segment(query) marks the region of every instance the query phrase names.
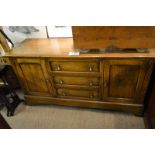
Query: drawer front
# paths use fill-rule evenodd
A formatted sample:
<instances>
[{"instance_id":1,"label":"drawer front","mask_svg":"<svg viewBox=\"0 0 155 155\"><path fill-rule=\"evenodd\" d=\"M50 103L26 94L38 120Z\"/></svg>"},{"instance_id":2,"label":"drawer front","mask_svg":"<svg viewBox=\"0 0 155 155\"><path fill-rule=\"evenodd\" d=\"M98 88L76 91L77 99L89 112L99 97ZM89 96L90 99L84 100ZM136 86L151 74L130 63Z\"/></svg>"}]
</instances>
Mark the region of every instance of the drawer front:
<instances>
[{"instance_id":1,"label":"drawer front","mask_svg":"<svg viewBox=\"0 0 155 155\"><path fill-rule=\"evenodd\" d=\"M78 85L93 86L99 86L99 78L93 77L77 77L63 76L55 76L54 78L54 82L55 84L68 85Z\"/></svg>"},{"instance_id":2,"label":"drawer front","mask_svg":"<svg viewBox=\"0 0 155 155\"><path fill-rule=\"evenodd\" d=\"M10 63L9 58L0 57L0 65L10 65Z\"/></svg>"},{"instance_id":3,"label":"drawer front","mask_svg":"<svg viewBox=\"0 0 155 155\"><path fill-rule=\"evenodd\" d=\"M50 63L50 64L52 71L64 71L79 72L99 72L99 62L97 61L53 61L51 62Z\"/></svg>"},{"instance_id":4,"label":"drawer front","mask_svg":"<svg viewBox=\"0 0 155 155\"><path fill-rule=\"evenodd\" d=\"M86 98L89 99L87 98L91 99L95 99L99 98L99 96L98 91L94 91L80 90L63 89L59 88L61 89L57 89L58 96L67 97L77 97Z\"/></svg>"}]
</instances>

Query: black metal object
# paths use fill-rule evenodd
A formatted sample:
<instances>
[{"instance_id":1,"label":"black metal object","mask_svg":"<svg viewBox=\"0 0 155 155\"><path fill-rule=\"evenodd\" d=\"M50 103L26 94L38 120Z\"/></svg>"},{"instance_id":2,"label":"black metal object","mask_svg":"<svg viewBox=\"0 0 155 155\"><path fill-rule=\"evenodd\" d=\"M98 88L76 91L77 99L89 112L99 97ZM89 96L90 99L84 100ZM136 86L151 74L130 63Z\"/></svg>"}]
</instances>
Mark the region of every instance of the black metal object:
<instances>
[{"instance_id":1,"label":"black metal object","mask_svg":"<svg viewBox=\"0 0 155 155\"><path fill-rule=\"evenodd\" d=\"M4 30L3 32L0 28L0 31L5 38L12 44L12 47L14 47L14 44L11 40L4 32Z\"/></svg>"},{"instance_id":2,"label":"black metal object","mask_svg":"<svg viewBox=\"0 0 155 155\"><path fill-rule=\"evenodd\" d=\"M49 35L47 26L45 26L46 30L47 37L49 40Z\"/></svg>"},{"instance_id":3,"label":"black metal object","mask_svg":"<svg viewBox=\"0 0 155 155\"><path fill-rule=\"evenodd\" d=\"M3 83L4 84L0 85L0 99L3 104L7 109L7 116L13 116L14 114L14 112L16 108L22 101L18 96L16 92L12 86L10 85L12 84L7 82L6 74L7 70L7 66L2 70L0 72L0 79L1 79Z\"/></svg>"}]
</instances>

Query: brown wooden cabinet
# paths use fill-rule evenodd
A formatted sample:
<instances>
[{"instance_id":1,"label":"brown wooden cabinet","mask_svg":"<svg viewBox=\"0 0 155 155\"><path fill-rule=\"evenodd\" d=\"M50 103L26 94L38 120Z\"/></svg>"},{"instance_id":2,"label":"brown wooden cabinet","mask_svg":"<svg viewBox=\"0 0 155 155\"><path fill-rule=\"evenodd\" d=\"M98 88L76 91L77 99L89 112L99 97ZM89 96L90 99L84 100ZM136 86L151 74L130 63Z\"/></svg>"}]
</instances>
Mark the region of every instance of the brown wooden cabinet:
<instances>
[{"instance_id":1,"label":"brown wooden cabinet","mask_svg":"<svg viewBox=\"0 0 155 155\"><path fill-rule=\"evenodd\" d=\"M32 39L24 42L10 53L5 55L10 61L20 82L22 87L25 91L25 100L28 105L47 104L56 104L63 105L84 107L106 109L119 110L133 113L137 115L142 115L144 108L144 99L147 88L152 70L153 63L153 58L155 58L155 50L149 49L147 53L97 53L81 54L78 56L69 56L67 52L73 51L73 44L72 39L54 39L48 40Z\"/></svg>"},{"instance_id":2,"label":"brown wooden cabinet","mask_svg":"<svg viewBox=\"0 0 155 155\"><path fill-rule=\"evenodd\" d=\"M40 59L25 59L17 58L15 62L16 70L18 74L19 79L21 82L21 86L23 87L27 94L32 95L38 95L49 96L53 96L54 93L53 93L50 81L49 76L46 70L45 63L45 61Z\"/></svg>"},{"instance_id":3,"label":"brown wooden cabinet","mask_svg":"<svg viewBox=\"0 0 155 155\"><path fill-rule=\"evenodd\" d=\"M124 59L87 59L83 58L76 60L77 59L61 58L57 59L45 58L35 58L31 59L23 58L17 58L14 63L17 73L22 85L26 92L26 98L30 98L27 103L30 104L38 103L38 97L43 97L44 103L56 103L72 105L76 102L75 106L84 106L93 108L114 109L122 110L132 112L136 114L141 115L143 111L143 103L144 95L146 91L153 64L151 61L144 60Z\"/></svg>"},{"instance_id":4,"label":"brown wooden cabinet","mask_svg":"<svg viewBox=\"0 0 155 155\"><path fill-rule=\"evenodd\" d=\"M148 77L152 68L148 62L149 61L139 60L133 60L127 59L125 60L108 60L104 61L103 66L104 66L103 69L103 100L108 101L114 102L133 103L138 104L142 104L144 97L141 92L144 91L146 91L146 86L144 83L144 79L148 81L150 79L145 79L145 77Z\"/></svg>"}]
</instances>

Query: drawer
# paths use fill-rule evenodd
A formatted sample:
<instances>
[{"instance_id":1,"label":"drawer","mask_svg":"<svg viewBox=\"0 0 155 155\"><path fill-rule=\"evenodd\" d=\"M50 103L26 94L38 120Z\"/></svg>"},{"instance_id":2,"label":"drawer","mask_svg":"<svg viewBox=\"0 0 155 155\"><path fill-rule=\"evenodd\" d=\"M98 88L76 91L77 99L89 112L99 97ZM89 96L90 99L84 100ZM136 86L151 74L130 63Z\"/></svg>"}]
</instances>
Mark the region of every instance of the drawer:
<instances>
[{"instance_id":1,"label":"drawer","mask_svg":"<svg viewBox=\"0 0 155 155\"><path fill-rule=\"evenodd\" d=\"M0 64L3 65L10 65L10 63L9 58L0 57Z\"/></svg>"},{"instance_id":2,"label":"drawer","mask_svg":"<svg viewBox=\"0 0 155 155\"><path fill-rule=\"evenodd\" d=\"M99 86L99 78L95 77L80 77L74 76L76 77L71 76L73 77L69 76L54 76L54 82L55 84L59 84L64 85L62 84L67 85L78 85L93 86Z\"/></svg>"},{"instance_id":3,"label":"drawer","mask_svg":"<svg viewBox=\"0 0 155 155\"><path fill-rule=\"evenodd\" d=\"M97 61L50 61L51 70L54 71L64 71L79 72L99 72L99 62Z\"/></svg>"},{"instance_id":4,"label":"drawer","mask_svg":"<svg viewBox=\"0 0 155 155\"><path fill-rule=\"evenodd\" d=\"M95 99L99 98L99 96L98 91L94 91L82 90L66 89L65 89L59 88L61 89L57 89L58 96L67 97L77 97L81 98L79 97L84 98Z\"/></svg>"}]
</instances>

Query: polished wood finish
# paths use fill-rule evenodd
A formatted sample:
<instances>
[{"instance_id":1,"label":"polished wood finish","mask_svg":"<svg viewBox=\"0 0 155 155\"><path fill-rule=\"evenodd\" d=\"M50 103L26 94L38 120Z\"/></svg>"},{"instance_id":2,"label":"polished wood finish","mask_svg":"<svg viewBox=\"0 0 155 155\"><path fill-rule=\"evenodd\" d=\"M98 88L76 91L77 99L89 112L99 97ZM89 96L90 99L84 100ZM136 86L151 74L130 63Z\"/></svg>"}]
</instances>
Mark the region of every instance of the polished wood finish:
<instances>
[{"instance_id":1,"label":"polished wood finish","mask_svg":"<svg viewBox=\"0 0 155 155\"><path fill-rule=\"evenodd\" d=\"M45 62L43 60L39 59L24 59L18 58L20 59L16 59L15 64L17 71L19 76L18 77L27 93L33 95L41 95L45 96L54 95L49 78L49 76L46 70L45 66Z\"/></svg>"},{"instance_id":2,"label":"polished wood finish","mask_svg":"<svg viewBox=\"0 0 155 155\"><path fill-rule=\"evenodd\" d=\"M150 74L152 69L151 66L153 63L149 61L143 60L123 59L111 59L107 60L101 59L96 61L92 59L94 64L98 64L98 70L94 70L99 74L92 74L86 70L88 62L88 59L81 59L77 61L73 59L69 61L63 58L58 60L60 65L61 63L61 68L65 68L67 62L71 62L76 64L77 69L72 73L74 66L70 66L71 70L69 69L60 70L56 74L51 65L51 59L46 58L44 59L35 58L31 59L22 58L18 58L14 60L15 62L15 66L18 75L22 83L27 95L46 97L50 97L55 96L56 98L60 98L76 100L80 102L80 100L86 100L85 107L91 101L99 101L104 103L109 102L115 104L120 103L121 107L113 108L121 110L129 111L124 108L122 108L123 104L125 107L129 104L135 108L139 108L133 105L140 105L141 108L138 111L133 109L133 113L137 114L141 115L143 111L143 102L144 96L143 91L145 92L147 88L147 84L145 84L145 80L149 81ZM84 65L81 63L86 63ZM55 60L52 61L55 62Z\"/></svg>"},{"instance_id":3,"label":"polished wood finish","mask_svg":"<svg viewBox=\"0 0 155 155\"><path fill-rule=\"evenodd\" d=\"M5 53L6 52L10 52L10 48L8 44L6 39L0 31L0 44L2 47Z\"/></svg>"},{"instance_id":4,"label":"polished wood finish","mask_svg":"<svg viewBox=\"0 0 155 155\"><path fill-rule=\"evenodd\" d=\"M72 74L72 76L59 76L61 75L57 76L58 75L54 76L54 83L62 86L65 85L78 85L92 87L90 86L94 87L92 86L98 86L99 84L99 78L95 77L90 77L84 76L86 77L75 76L75 78Z\"/></svg>"},{"instance_id":5,"label":"polished wood finish","mask_svg":"<svg viewBox=\"0 0 155 155\"><path fill-rule=\"evenodd\" d=\"M129 52L124 53L122 52L98 53L97 52L93 53L80 53L80 55L78 56L69 56L69 52L74 50L73 43L73 39L71 38L57 38L55 39L28 39L23 42L20 44L15 46L9 53L5 53L4 57L12 57L33 58L33 57L38 58L42 57L45 58L69 58L73 59L74 57L77 60L81 58L119 58L121 59L126 58L130 58L134 59L134 58L138 59L147 58L151 59L155 58L155 49L151 48L147 50L149 51L145 53Z\"/></svg>"},{"instance_id":6,"label":"polished wood finish","mask_svg":"<svg viewBox=\"0 0 155 155\"><path fill-rule=\"evenodd\" d=\"M119 110L131 112L137 115L142 115L144 108L143 102L152 70L153 63L153 58L155 58L155 51L150 49L148 53L107 53L81 54L78 56L69 56L68 53L73 50L72 43L72 39L66 39L32 39L24 41L23 43L13 49L11 53L5 54L5 58L9 58L14 70L18 77L22 87L25 91L26 103L32 105L41 104L55 104L95 108Z\"/></svg>"},{"instance_id":7,"label":"polished wood finish","mask_svg":"<svg viewBox=\"0 0 155 155\"><path fill-rule=\"evenodd\" d=\"M89 48L103 48L112 47L114 46L120 48L154 48L155 46L155 26L73 26L72 29L73 30L74 46L76 48L81 48L85 49Z\"/></svg>"},{"instance_id":8,"label":"polished wood finish","mask_svg":"<svg viewBox=\"0 0 155 155\"><path fill-rule=\"evenodd\" d=\"M51 59L53 60L49 60L48 65L49 63L49 69L53 78L53 80L58 97L82 99L97 100L99 99L101 95L99 93L99 86L100 82L99 78L100 72L100 63L99 59L82 59L78 60L74 59Z\"/></svg>"},{"instance_id":9,"label":"polished wood finish","mask_svg":"<svg viewBox=\"0 0 155 155\"><path fill-rule=\"evenodd\" d=\"M51 69L54 71L63 71L61 72L65 71L80 72L98 72L99 70L99 62L95 61L94 62L91 58L91 60L66 60L56 61L52 61L50 65L51 65Z\"/></svg>"},{"instance_id":10,"label":"polished wood finish","mask_svg":"<svg viewBox=\"0 0 155 155\"><path fill-rule=\"evenodd\" d=\"M90 90L89 91L87 90L70 89L66 88L67 89L63 88L58 88L60 89L57 89L58 96L66 97L71 98L78 97L76 98L80 98L91 99L89 100L93 99L97 99L98 97L98 91Z\"/></svg>"},{"instance_id":11,"label":"polished wood finish","mask_svg":"<svg viewBox=\"0 0 155 155\"><path fill-rule=\"evenodd\" d=\"M147 62L139 60L106 60L104 64L104 99L107 101L116 101L116 100L121 102L121 101L125 103L125 102L140 103L141 105L141 101L140 98L142 97L141 94L141 90L143 90L143 83L145 76L149 73L150 67L147 63Z\"/></svg>"},{"instance_id":12,"label":"polished wood finish","mask_svg":"<svg viewBox=\"0 0 155 155\"><path fill-rule=\"evenodd\" d=\"M53 104L62 105L73 106L82 107L91 108L104 109L124 111L136 114L137 115L142 115L143 107L143 105L139 104L132 104L128 103L126 104L115 102L96 101L92 100L74 99L64 98L60 98L44 97L38 96L40 97L26 95L25 97L26 101L26 104L31 105L35 105L42 104L46 105L47 104Z\"/></svg>"}]
</instances>

